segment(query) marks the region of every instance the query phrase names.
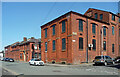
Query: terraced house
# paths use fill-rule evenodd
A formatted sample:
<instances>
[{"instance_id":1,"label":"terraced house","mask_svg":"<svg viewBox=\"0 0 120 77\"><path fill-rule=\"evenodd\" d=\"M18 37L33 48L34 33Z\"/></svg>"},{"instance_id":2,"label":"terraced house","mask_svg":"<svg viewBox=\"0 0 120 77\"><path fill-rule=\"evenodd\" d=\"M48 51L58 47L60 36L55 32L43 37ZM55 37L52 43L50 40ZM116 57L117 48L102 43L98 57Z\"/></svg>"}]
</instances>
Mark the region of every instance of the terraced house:
<instances>
[{"instance_id":1,"label":"terraced house","mask_svg":"<svg viewBox=\"0 0 120 77\"><path fill-rule=\"evenodd\" d=\"M113 58L117 56L120 56L120 14L114 14L111 12L90 8L84 13L86 14L83 15L76 12L71 11L49 22L44 25L41 26L41 50L42 60L46 62L59 63L65 63L69 64L70 63L75 64L79 64L82 62L86 62L86 61L90 62L93 61L94 57L98 55L107 55L112 57Z\"/></svg>"},{"instance_id":2,"label":"terraced house","mask_svg":"<svg viewBox=\"0 0 120 77\"><path fill-rule=\"evenodd\" d=\"M21 61L28 61L33 58L41 58L41 40L40 39L36 39L33 37L32 37L28 39L25 37L24 37L22 42L17 42L13 44L9 45L5 47L5 57L9 58L13 58L14 60Z\"/></svg>"}]
</instances>

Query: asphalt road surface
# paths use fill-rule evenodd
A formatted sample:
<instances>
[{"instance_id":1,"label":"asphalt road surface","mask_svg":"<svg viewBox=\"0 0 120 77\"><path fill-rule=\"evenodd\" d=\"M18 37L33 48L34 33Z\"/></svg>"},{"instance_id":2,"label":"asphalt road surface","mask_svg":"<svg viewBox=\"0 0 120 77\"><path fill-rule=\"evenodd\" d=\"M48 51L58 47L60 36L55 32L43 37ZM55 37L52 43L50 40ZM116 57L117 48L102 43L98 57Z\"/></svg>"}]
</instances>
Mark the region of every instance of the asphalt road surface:
<instances>
[{"instance_id":1,"label":"asphalt road surface","mask_svg":"<svg viewBox=\"0 0 120 77\"><path fill-rule=\"evenodd\" d=\"M72 77L70 76L74 77L78 77L76 76L81 77L79 76L83 77L87 76L86 77L90 76L93 77L95 76L96 77L98 76L99 77L118 77L119 73L119 68L118 68L111 66L106 66L108 67L104 66L64 66L66 67L62 66L64 67L58 66L51 66L47 65L43 66L31 66L27 63L21 62L1 62L2 64L3 69L2 71L3 75L16 75L18 77L26 77L26 76L30 77L30 76L31 74L32 76L31 77L34 77L33 75L34 75L37 76L42 75L40 76L47 75L50 77L49 75L51 75L53 77L54 74L55 77L61 75L62 75L66 77L67 76ZM117 67L120 67L120 65L117 65ZM82 76L83 74L84 76Z\"/></svg>"}]
</instances>

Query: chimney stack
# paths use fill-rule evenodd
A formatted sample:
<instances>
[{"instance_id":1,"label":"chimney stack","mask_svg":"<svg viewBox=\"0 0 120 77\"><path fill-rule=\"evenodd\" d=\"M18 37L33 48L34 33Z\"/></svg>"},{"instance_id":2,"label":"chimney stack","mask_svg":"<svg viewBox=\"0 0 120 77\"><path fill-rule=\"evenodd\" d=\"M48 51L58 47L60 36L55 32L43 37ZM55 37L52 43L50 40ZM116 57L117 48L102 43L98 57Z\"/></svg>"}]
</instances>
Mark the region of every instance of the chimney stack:
<instances>
[{"instance_id":1,"label":"chimney stack","mask_svg":"<svg viewBox=\"0 0 120 77\"><path fill-rule=\"evenodd\" d=\"M27 38L25 37L22 39L25 41L27 41Z\"/></svg>"},{"instance_id":2,"label":"chimney stack","mask_svg":"<svg viewBox=\"0 0 120 77\"><path fill-rule=\"evenodd\" d=\"M117 13L118 16L120 16L120 13Z\"/></svg>"},{"instance_id":3,"label":"chimney stack","mask_svg":"<svg viewBox=\"0 0 120 77\"><path fill-rule=\"evenodd\" d=\"M34 37L31 37L31 39L34 39Z\"/></svg>"}]
</instances>

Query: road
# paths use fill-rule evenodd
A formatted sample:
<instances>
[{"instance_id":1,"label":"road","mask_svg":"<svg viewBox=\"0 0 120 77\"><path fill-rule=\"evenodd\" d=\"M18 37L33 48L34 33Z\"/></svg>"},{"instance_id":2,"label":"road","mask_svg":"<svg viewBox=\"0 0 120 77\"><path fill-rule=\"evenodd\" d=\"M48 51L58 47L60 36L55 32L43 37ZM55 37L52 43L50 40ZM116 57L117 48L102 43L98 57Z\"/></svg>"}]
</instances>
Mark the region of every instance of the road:
<instances>
[{"instance_id":1,"label":"road","mask_svg":"<svg viewBox=\"0 0 120 77\"><path fill-rule=\"evenodd\" d=\"M2 71L3 73L4 74L9 71L9 72L12 72L7 74L21 75L113 75L115 76L119 74L118 69L113 67L97 66L62 66L64 67L58 66L51 66L47 65L43 66L31 66L27 63L23 62L2 62L2 67L5 69ZM7 69L8 71L6 71ZM111 76L107 76L109 77Z\"/></svg>"}]
</instances>

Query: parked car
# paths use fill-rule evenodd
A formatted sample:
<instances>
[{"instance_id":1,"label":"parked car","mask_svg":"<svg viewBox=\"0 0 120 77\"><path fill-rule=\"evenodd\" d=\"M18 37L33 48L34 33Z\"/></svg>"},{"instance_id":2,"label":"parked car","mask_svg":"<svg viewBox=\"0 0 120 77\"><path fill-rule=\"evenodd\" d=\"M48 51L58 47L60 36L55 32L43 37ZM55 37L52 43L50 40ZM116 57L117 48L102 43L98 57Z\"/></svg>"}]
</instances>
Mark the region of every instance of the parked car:
<instances>
[{"instance_id":1,"label":"parked car","mask_svg":"<svg viewBox=\"0 0 120 77\"><path fill-rule=\"evenodd\" d=\"M114 61L116 63L120 63L120 56L119 56L115 58Z\"/></svg>"},{"instance_id":2,"label":"parked car","mask_svg":"<svg viewBox=\"0 0 120 77\"><path fill-rule=\"evenodd\" d=\"M103 64L105 65L105 66L109 64L114 64L115 63L111 57L109 56L105 56L101 55L103 56L97 56L96 55L95 60L92 61L96 64L94 65Z\"/></svg>"},{"instance_id":3,"label":"parked car","mask_svg":"<svg viewBox=\"0 0 120 77\"><path fill-rule=\"evenodd\" d=\"M4 62L5 61L9 61L9 58L5 58Z\"/></svg>"},{"instance_id":4,"label":"parked car","mask_svg":"<svg viewBox=\"0 0 120 77\"><path fill-rule=\"evenodd\" d=\"M30 65L40 65L44 66L44 62L42 61L41 60L41 59L34 58L36 59L31 59L29 62Z\"/></svg>"},{"instance_id":5,"label":"parked car","mask_svg":"<svg viewBox=\"0 0 120 77\"><path fill-rule=\"evenodd\" d=\"M10 58L9 59L8 61L10 62L14 62L14 59Z\"/></svg>"},{"instance_id":6,"label":"parked car","mask_svg":"<svg viewBox=\"0 0 120 77\"><path fill-rule=\"evenodd\" d=\"M5 61L6 58L3 58L2 61Z\"/></svg>"},{"instance_id":7,"label":"parked car","mask_svg":"<svg viewBox=\"0 0 120 77\"><path fill-rule=\"evenodd\" d=\"M1 57L0 60L1 61L5 58Z\"/></svg>"}]
</instances>

